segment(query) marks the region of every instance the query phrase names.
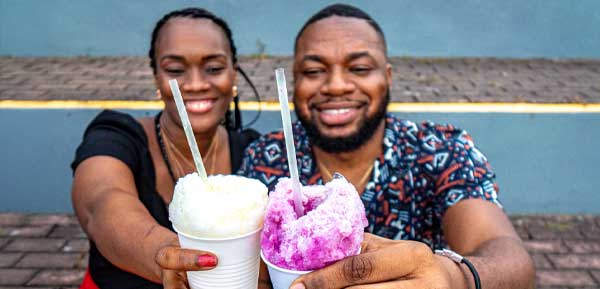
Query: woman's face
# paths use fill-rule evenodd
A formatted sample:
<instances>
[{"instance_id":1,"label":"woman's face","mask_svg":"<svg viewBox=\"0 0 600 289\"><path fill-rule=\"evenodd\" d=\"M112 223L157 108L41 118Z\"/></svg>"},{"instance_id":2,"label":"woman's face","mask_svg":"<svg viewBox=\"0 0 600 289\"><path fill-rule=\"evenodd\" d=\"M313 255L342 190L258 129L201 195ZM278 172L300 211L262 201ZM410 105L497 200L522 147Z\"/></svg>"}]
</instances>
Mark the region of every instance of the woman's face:
<instances>
[{"instance_id":1,"label":"woman's face","mask_svg":"<svg viewBox=\"0 0 600 289\"><path fill-rule=\"evenodd\" d=\"M195 19L178 17L170 19L161 29L155 44L155 50L156 68L155 81L165 103L165 110L169 118L181 126L181 121L168 83L169 79L177 79L189 118L195 133L207 132L217 127L224 117L232 98L232 88L236 81L237 74L232 62L232 57L229 43L222 29L209 19Z\"/></svg>"}]
</instances>

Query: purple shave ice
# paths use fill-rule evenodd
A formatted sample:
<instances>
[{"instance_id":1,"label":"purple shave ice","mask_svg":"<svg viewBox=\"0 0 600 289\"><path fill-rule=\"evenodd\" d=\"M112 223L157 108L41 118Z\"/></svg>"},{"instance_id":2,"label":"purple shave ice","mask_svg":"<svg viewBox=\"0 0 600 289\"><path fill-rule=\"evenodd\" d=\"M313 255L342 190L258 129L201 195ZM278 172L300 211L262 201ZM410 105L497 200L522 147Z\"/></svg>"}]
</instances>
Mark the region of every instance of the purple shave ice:
<instances>
[{"instance_id":1,"label":"purple shave ice","mask_svg":"<svg viewBox=\"0 0 600 289\"><path fill-rule=\"evenodd\" d=\"M275 265L287 269L303 271L319 269L348 256L356 255L364 238L364 229L368 224L365 214L365 208L354 186L342 178L337 178L323 186L304 186L302 190L305 215L298 219L294 209L291 179L287 178L280 178L274 191L270 193L262 234L261 247L265 258Z\"/></svg>"}]
</instances>

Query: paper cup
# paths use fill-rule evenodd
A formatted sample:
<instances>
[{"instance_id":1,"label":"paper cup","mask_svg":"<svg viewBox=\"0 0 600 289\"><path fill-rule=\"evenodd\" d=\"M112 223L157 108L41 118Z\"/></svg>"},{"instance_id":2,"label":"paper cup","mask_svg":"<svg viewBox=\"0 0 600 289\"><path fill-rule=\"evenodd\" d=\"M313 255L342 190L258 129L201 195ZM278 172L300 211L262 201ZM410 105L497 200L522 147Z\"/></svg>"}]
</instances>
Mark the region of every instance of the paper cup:
<instances>
[{"instance_id":1,"label":"paper cup","mask_svg":"<svg viewBox=\"0 0 600 289\"><path fill-rule=\"evenodd\" d=\"M233 289L238 288L243 289L252 288L256 289L258 284L258 280L260 260L259 254L260 248L260 235L262 227L257 230L244 235L228 238L202 238L196 237L180 232L174 227L175 230L178 234L180 245L183 248L209 251L215 254L218 259L218 264L214 269L205 271L188 271L187 274L189 284L192 289L223 288Z\"/></svg>"},{"instance_id":2,"label":"paper cup","mask_svg":"<svg viewBox=\"0 0 600 289\"><path fill-rule=\"evenodd\" d=\"M296 279L302 275L312 272L312 270L306 271L301 271L293 270L282 268L273 264L265 258L265 257L261 249L260 256L267 266L271 281L274 289L288 289L292 282ZM361 249L360 246L356 254L357 255L361 253Z\"/></svg>"},{"instance_id":3,"label":"paper cup","mask_svg":"<svg viewBox=\"0 0 600 289\"><path fill-rule=\"evenodd\" d=\"M304 274L309 273L313 271L299 271L281 268L273 264L266 259L261 250L260 252L260 256L267 266L270 277L271 282L273 286L273 289L288 289L293 281L297 278Z\"/></svg>"}]
</instances>

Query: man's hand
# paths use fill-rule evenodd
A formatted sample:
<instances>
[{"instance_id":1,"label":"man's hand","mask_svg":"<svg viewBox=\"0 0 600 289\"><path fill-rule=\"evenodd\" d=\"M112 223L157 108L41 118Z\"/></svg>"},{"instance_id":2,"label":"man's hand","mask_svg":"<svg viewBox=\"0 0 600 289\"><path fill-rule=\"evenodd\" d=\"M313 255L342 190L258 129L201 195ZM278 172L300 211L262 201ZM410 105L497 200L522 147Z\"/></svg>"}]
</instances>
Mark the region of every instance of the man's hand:
<instances>
[{"instance_id":1,"label":"man's hand","mask_svg":"<svg viewBox=\"0 0 600 289\"><path fill-rule=\"evenodd\" d=\"M463 275L458 265L446 258L434 255L431 249L423 243L412 241L394 241L366 233L360 255L346 258L325 268L310 273L300 277L289 288L296 289L306 288L310 289L359 288L416 288L422 289L431 288L466 288ZM458 281L450 278L458 273Z\"/></svg>"},{"instance_id":2,"label":"man's hand","mask_svg":"<svg viewBox=\"0 0 600 289\"><path fill-rule=\"evenodd\" d=\"M162 268L162 282L165 289L185 289L189 288L186 271L194 271L209 270L215 268L217 264L217 258L214 254L204 251L185 249L175 246L168 246L159 250L155 258L156 263Z\"/></svg>"}]
</instances>

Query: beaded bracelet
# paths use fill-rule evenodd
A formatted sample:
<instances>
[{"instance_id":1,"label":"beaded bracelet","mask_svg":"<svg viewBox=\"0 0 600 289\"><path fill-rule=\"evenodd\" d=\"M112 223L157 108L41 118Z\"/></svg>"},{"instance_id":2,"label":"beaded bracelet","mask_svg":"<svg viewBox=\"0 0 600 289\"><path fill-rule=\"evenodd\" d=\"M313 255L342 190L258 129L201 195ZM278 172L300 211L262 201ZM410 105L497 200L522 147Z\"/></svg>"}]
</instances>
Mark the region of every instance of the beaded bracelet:
<instances>
[{"instance_id":1,"label":"beaded bracelet","mask_svg":"<svg viewBox=\"0 0 600 289\"><path fill-rule=\"evenodd\" d=\"M472 274L474 279L476 289L481 289L481 287L479 275L472 263L465 258L459 254L451 250L447 249L442 249L444 250L435 250L435 254L438 255L447 257L459 264L462 263L466 265Z\"/></svg>"}]
</instances>

